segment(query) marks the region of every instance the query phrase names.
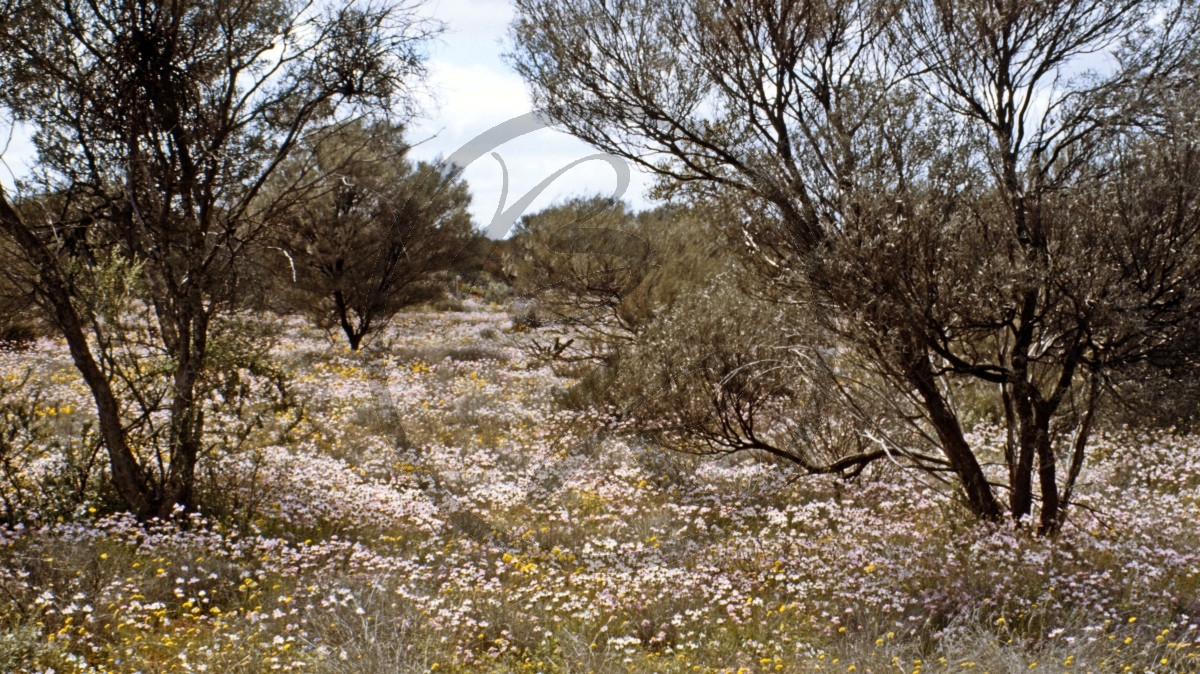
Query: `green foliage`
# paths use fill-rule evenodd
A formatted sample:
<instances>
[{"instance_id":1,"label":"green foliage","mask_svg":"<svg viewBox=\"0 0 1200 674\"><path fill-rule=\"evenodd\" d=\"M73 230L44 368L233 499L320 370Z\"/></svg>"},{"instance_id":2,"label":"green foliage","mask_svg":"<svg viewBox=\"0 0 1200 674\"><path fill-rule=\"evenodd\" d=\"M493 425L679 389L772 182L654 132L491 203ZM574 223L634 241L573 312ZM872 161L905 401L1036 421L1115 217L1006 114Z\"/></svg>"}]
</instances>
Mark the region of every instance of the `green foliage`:
<instances>
[{"instance_id":1,"label":"green foliage","mask_svg":"<svg viewBox=\"0 0 1200 674\"><path fill-rule=\"evenodd\" d=\"M663 446L690 453L715 454L749 451L811 471L857 475L881 453L879 443L904 441L916 447L922 440L904 429L902 405L887 400L882 383L858 363L797 306L767 301L745 293L733 268L659 316L622 358L620 371L606 397L627 429L650 436Z\"/></svg>"},{"instance_id":2,"label":"green foliage","mask_svg":"<svg viewBox=\"0 0 1200 674\"><path fill-rule=\"evenodd\" d=\"M572 200L522 218L506 250L504 269L520 299L513 303L513 325L539 328L539 338L532 342L534 355L563 363L586 362L614 367L620 351L634 343L655 317L700 288L731 263L730 251L710 220L686 208L669 205L641 213L630 213L625 204L598 197Z\"/></svg>"},{"instance_id":3,"label":"green foliage","mask_svg":"<svg viewBox=\"0 0 1200 674\"><path fill-rule=\"evenodd\" d=\"M561 406L576 410L599 406L630 431L652 437L662 445L690 452L719 453L753 450L812 470L857 473L881 451L865 439L873 429L876 437L912 439L895 420L901 406L884 402L879 381L838 351L832 334L821 331L813 317L795 303L774 303L748 293L749 276L741 264L740 249L720 233L737 215L736 210L707 199L689 207L673 205L634 215L602 198L572 201L523 218L514 236L507 269L523 299L514 303L513 324L535 329L531 352L556 364L556 371L579 379L556 397ZM845 384L853 379L853 395Z\"/></svg>"}]
</instances>

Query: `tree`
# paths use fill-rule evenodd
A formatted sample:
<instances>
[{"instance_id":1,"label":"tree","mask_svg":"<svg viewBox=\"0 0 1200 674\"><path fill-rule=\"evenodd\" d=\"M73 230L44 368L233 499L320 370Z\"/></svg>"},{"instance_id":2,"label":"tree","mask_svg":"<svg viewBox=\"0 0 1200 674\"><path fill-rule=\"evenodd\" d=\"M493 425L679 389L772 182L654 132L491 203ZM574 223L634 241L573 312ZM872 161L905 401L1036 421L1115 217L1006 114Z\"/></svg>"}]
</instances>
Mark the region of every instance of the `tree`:
<instances>
[{"instance_id":1,"label":"tree","mask_svg":"<svg viewBox=\"0 0 1200 674\"><path fill-rule=\"evenodd\" d=\"M368 333L381 328L403 307L432 298L445 290L437 278L470 243L474 232L467 208L471 199L465 182L457 178L457 171L422 162L414 165L404 157L408 150L399 127L379 123L371 127L347 126L294 159L300 173L315 172L318 195L303 204L286 220L278 245L288 261L283 283L291 282L296 292L296 303L322 323L334 322L344 333L352 350L357 350Z\"/></svg>"},{"instance_id":2,"label":"tree","mask_svg":"<svg viewBox=\"0 0 1200 674\"><path fill-rule=\"evenodd\" d=\"M178 505L191 508L194 470L204 444L205 404L215 380L210 358L218 318L231 306L245 250L310 192L303 180L269 197L264 188L296 148L344 120L394 107L407 101L410 81L421 73L420 47L431 30L407 5L338 2L320 7L291 0L99 0L9 0L0 7L0 100L21 120L33 126L38 159L33 182L54 200L37 218L23 217L6 198L0 201L0 224L37 273L31 287L62 337L94 399L114 485L127 507L142 517L166 516ZM138 293L125 304L132 318L146 318L144 345L125 340L127 325L113 319L96 300L108 291L94 284L104 281Z\"/></svg>"},{"instance_id":3,"label":"tree","mask_svg":"<svg viewBox=\"0 0 1200 674\"><path fill-rule=\"evenodd\" d=\"M1040 494L1039 530L1055 532L1066 515L1102 390L1111 374L1178 340L1200 305L1195 289L1200 278L1200 185L1191 166L1200 140L1181 94L1195 91L1195 12L1190 3L936 0L894 3L860 0L808 1L518 0L512 60L546 113L577 137L650 169L696 200L735 193L746 213L737 225L766 294L815 306L814 316L918 414L913 431L938 449L940 457L882 438L890 452L925 470L953 472L965 504L979 518L1031 517L1035 495ZM994 388L1009 432L1005 481L998 486L969 442L952 392L970 380ZM996 495L997 486L1008 490L1007 508Z\"/></svg>"},{"instance_id":4,"label":"tree","mask_svg":"<svg viewBox=\"0 0 1200 674\"><path fill-rule=\"evenodd\" d=\"M636 213L607 197L574 198L521 218L505 252L505 268L522 303L534 309L534 325L543 336L528 341L534 356L565 367L564 372L580 372L580 365L595 367L563 400L569 404L603 403L612 411L619 410L631 387L613 388L614 378L638 379L637 374L627 371L624 360L645 341L646 332L689 295L704 291L714 278L735 264L709 212L702 216L675 203Z\"/></svg>"},{"instance_id":5,"label":"tree","mask_svg":"<svg viewBox=\"0 0 1200 674\"><path fill-rule=\"evenodd\" d=\"M644 319L646 305L630 295L646 287L642 282L652 270L652 251L637 217L624 204L602 196L575 198L522 217L514 230L503 265L522 301L537 307L538 320L575 333L580 337L578 348L568 348L558 339L545 353L559 359L589 359L601 361L607 358L614 344L632 339Z\"/></svg>"}]
</instances>

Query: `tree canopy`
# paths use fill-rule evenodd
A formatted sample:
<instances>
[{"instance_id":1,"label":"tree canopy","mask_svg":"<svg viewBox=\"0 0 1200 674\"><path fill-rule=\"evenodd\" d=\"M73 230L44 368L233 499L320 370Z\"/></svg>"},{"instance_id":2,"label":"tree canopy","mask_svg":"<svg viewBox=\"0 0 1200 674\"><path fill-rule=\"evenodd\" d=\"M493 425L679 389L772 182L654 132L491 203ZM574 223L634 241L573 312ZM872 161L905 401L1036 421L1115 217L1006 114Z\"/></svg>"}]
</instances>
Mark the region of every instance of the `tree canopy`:
<instances>
[{"instance_id":1,"label":"tree canopy","mask_svg":"<svg viewBox=\"0 0 1200 674\"><path fill-rule=\"evenodd\" d=\"M695 202L735 199L743 214L728 227L741 238L763 294L812 306L811 317L868 366L905 407L898 415L927 447L889 440L882 426L861 459L895 455L931 473L952 472L969 510L986 519L1030 517L1040 497L1039 529L1056 531L1067 511L1101 393L1122 369L1170 353L1180 355L1200 309L1200 187L1194 165L1200 140L1195 123L1196 8L1193 3L939 0L926 2L816 1L518 0L510 60L528 83L536 105L573 135L658 173L665 188ZM1006 483L993 485L965 432L953 392L967 381L993 388L1009 432ZM782 455L805 450L770 446Z\"/></svg>"},{"instance_id":2,"label":"tree canopy","mask_svg":"<svg viewBox=\"0 0 1200 674\"><path fill-rule=\"evenodd\" d=\"M247 247L306 197L310 183L300 182L268 195L264 189L297 147L355 117L404 114L422 72L422 45L436 28L420 18L409 3L337 2L319 5L290 0L100 0L8 0L0 9L0 103L33 128L38 158L28 189L49 197L35 213L0 200L0 224L36 270L29 289L49 313L95 399L114 484L127 507L143 516L168 515L176 505L191 506L192 475L204 444L205 400L213 384L209 362L213 323L231 304ZM94 302L96 281L107 278L135 290L146 322L135 340ZM121 357L130 350L147 350L163 360ZM136 370L149 362L166 363L151 374Z\"/></svg>"}]
</instances>

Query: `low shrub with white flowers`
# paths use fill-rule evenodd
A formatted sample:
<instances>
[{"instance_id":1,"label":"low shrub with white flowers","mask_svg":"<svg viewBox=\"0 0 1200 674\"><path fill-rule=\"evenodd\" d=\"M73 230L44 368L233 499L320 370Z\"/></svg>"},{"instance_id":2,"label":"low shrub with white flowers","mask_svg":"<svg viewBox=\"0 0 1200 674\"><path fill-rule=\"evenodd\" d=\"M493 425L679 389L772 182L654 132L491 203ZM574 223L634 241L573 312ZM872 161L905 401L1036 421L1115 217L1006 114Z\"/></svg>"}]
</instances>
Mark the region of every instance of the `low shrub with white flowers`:
<instances>
[{"instance_id":1,"label":"low shrub with white flowers","mask_svg":"<svg viewBox=\"0 0 1200 674\"><path fill-rule=\"evenodd\" d=\"M48 340L0 356L5 433L0 531L0 672L1187 672L1200 670L1200 438L1168 431L1106 430L1080 479L1081 494L1063 531L1053 539L1026 530L970 523L949 488L927 475L878 464L855 479L801 478L776 464L741 456L722 460L671 454L638 438L609 433L589 412L563 409L551 393L571 383L527 358L505 312L469 301L468 311L402 314L376 343L352 354L329 336L288 320L272 357L286 374L290 403L263 417L235 441L211 446L201 461L199 510L168 522L137 522L119 510L107 489L85 388L76 379L64 345ZM982 426L973 432L1002 455L1003 434ZM216 415L219 429L251 427Z\"/></svg>"}]
</instances>

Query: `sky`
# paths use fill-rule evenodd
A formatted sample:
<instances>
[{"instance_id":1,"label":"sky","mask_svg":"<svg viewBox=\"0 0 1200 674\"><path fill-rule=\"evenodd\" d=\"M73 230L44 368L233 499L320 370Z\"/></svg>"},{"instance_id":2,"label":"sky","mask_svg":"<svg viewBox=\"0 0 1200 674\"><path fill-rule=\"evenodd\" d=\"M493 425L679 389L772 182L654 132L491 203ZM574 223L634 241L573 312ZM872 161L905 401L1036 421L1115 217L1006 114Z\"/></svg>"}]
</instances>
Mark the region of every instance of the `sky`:
<instances>
[{"instance_id":1,"label":"sky","mask_svg":"<svg viewBox=\"0 0 1200 674\"><path fill-rule=\"evenodd\" d=\"M422 102L423 116L409 126L408 141L415 144L410 156L420 161L447 158L475 137L504 122L532 112L532 106L524 81L505 64L502 58L513 11L509 0L428 0L420 12L444 23L446 30L428 49L428 95ZM562 132L546 128L512 139L495 148L508 168L509 188L504 209L509 211L509 221L520 214L510 207L545 179L574 162L597 153L595 149ZM566 171L523 209L530 213L571 197L613 193L619 181L612 165L592 159ZM471 212L477 225L484 229L492 222L502 195L503 169L487 152L466 167L463 174L472 192ZM16 128L3 146L10 124L0 118L0 147L3 151L4 166L0 166L0 182L10 189L13 176L26 173L34 152L22 130ZM630 166L630 183L622 198L638 209L650 206L644 195L652 179ZM492 227L488 234L498 237L503 227Z\"/></svg>"},{"instance_id":2,"label":"sky","mask_svg":"<svg viewBox=\"0 0 1200 674\"><path fill-rule=\"evenodd\" d=\"M533 111L524 81L504 63L501 55L506 49L507 30L514 12L508 0L430 0L424 11L445 24L446 32L430 48L429 83L434 99L426 101L427 115L410 128L409 140L418 144L411 156L420 159L447 157L468 141L498 124ZM552 129L542 129L509 141L497 148L510 174L506 208L545 179L575 161L596 154L597 150L566 134ZM593 159L568 170L528 205L528 213L573 196L613 193L618 182L612 165ZM464 174L473 194L471 211L480 227L489 225L502 195L503 169L488 153L465 168ZM652 179L630 166L631 180L623 198L638 209L650 206L644 195Z\"/></svg>"}]
</instances>

